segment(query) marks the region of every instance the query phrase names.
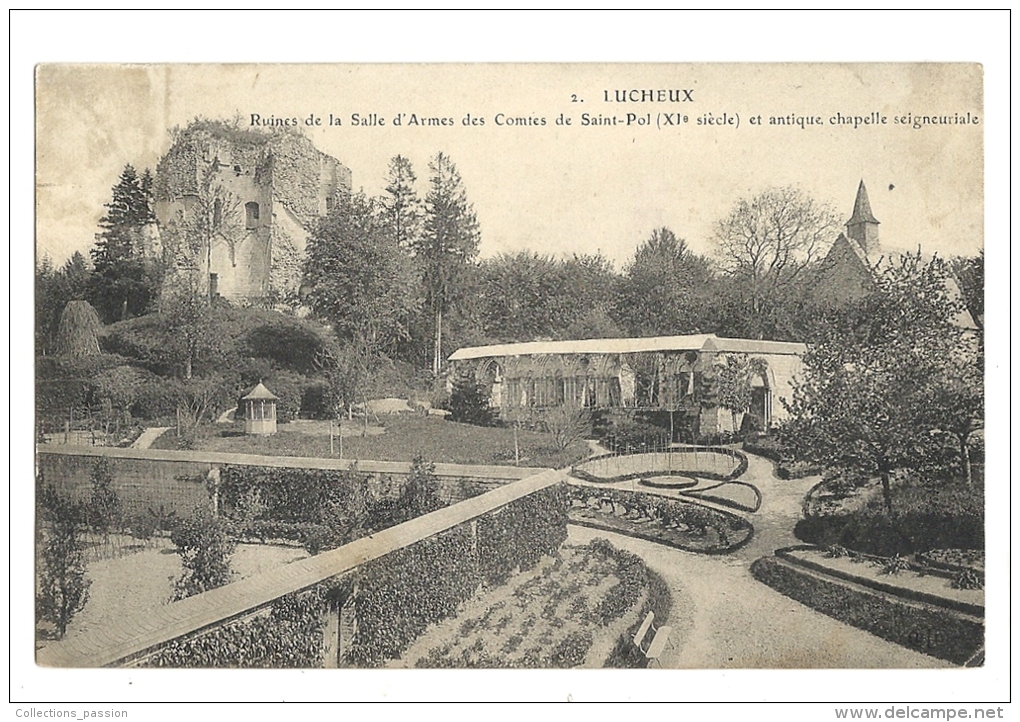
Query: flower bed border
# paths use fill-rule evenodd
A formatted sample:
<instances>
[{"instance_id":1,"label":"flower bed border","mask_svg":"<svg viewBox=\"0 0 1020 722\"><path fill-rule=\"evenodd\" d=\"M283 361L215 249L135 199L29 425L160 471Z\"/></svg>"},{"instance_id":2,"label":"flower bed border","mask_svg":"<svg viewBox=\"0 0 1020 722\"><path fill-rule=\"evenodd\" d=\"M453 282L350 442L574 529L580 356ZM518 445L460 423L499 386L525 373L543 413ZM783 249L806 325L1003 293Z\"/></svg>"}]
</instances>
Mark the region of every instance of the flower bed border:
<instances>
[{"instance_id":1,"label":"flower bed border","mask_svg":"<svg viewBox=\"0 0 1020 722\"><path fill-rule=\"evenodd\" d=\"M833 618L905 647L961 665L972 665L984 646L985 627L983 619L948 608L915 601L812 570L778 556L766 556L756 560L749 569L756 579L784 595Z\"/></svg>"},{"instance_id":2,"label":"flower bed border","mask_svg":"<svg viewBox=\"0 0 1020 722\"><path fill-rule=\"evenodd\" d=\"M724 548L703 549L681 543L644 531L632 523L622 528L601 522L598 518L580 517L573 506L568 509L568 523L637 538L694 553L713 555L722 555L736 551L745 546L753 539L755 530L753 524L735 514L710 507L688 499L673 499L666 497L658 497L667 503L688 504L710 513L732 518L747 528L748 534L744 539ZM619 493L630 494L640 494L643 492L632 492L621 490L615 490Z\"/></svg>"},{"instance_id":3,"label":"flower bed border","mask_svg":"<svg viewBox=\"0 0 1020 722\"><path fill-rule=\"evenodd\" d=\"M775 555L793 564L857 584L871 588L884 593L922 603L949 608L959 612L983 618L985 611L984 606L947 598L897 585L887 583L868 577L832 568L814 561L796 556L792 552L801 551L826 551L820 547L805 544L781 548L775 551ZM909 564L912 571L943 577L939 574L931 574L931 571L916 564ZM870 560L880 561L885 558L871 555L860 555Z\"/></svg>"},{"instance_id":4,"label":"flower bed border","mask_svg":"<svg viewBox=\"0 0 1020 722\"><path fill-rule=\"evenodd\" d=\"M676 450L682 453L698 452L702 451L719 453L736 459L738 463L736 468L728 474L724 475L711 472L675 471L670 470L654 473L655 476L684 476L700 479L716 480L725 482L735 480L745 473L748 467L748 461L747 456L738 450L720 446L701 446L697 447L681 447ZM652 475L651 471L644 471L625 474L612 477L600 477L578 468L579 465L605 458L617 458L623 456L634 456L652 453L669 453L644 451L625 454L615 453L601 454L587 458L571 467L570 475L583 480L598 484L609 484L638 479Z\"/></svg>"},{"instance_id":5,"label":"flower bed border","mask_svg":"<svg viewBox=\"0 0 1020 722\"><path fill-rule=\"evenodd\" d=\"M680 493L690 499L700 499L741 511L755 513L760 510L763 500L762 494L759 489L750 483L739 481L730 481L696 490L681 490ZM744 486L750 488L754 494L756 500L753 507L748 506L726 498L707 494L703 494L703 492L720 488L728 484Z\"/></svg>"}]
</instances>

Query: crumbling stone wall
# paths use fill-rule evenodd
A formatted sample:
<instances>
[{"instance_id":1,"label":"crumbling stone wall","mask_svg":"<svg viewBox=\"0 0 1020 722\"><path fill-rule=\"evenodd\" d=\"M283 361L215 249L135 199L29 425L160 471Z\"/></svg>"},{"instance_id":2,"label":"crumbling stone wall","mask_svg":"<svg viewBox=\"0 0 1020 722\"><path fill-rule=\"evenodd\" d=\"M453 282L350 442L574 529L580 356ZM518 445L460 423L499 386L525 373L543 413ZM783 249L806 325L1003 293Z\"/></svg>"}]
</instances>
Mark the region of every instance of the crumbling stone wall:
<instances>
[{"instance_id":1,"label":"crumbling stone wall","mask_svg":"<svg viewBox=\"0 0 1020 722\"><path fill-rule=\"evenodd\" d=\"M301 280L307 236L340 190L351 190L351 172L337 160L319 151L307 137L288 132L268 133L235 129L217 122L197 122L181 133L158 165L154 187L157 219L165 230L174 222L181 229L188 215L212 208L213 196L227 198L223 205L243 214L245 203L258 203L259 213L257 223L224 223L177 261L200 271L209 289L215 276L217 293L236 302L296 301Z\"/></svg>"}]
</instances>

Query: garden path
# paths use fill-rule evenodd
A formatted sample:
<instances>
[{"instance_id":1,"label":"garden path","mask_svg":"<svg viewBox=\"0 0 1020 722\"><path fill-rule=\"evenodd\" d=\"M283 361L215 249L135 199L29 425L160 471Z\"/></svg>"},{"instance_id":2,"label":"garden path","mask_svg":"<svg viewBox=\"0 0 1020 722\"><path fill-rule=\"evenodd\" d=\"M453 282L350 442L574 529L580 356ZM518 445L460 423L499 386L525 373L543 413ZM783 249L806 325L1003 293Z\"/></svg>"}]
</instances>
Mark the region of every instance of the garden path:
<instances>
[{"instance_id":1,"label":"garden path","mask_svg":"<svg viewBox=\"0 0 1020 722\"><path fill-rule=\"evenodd\" d=\"M172 427L147 427L142 433L131 445L133 448L148 449L155 440Z\"/></svg>"},{"instance_id":2,"label":"garden path","mask_svg":"<svg viewBox=\"0 0 1020 722\"><path fill-rule=\"evenodd\" d=\"M660 658L662 668L710 669L733 668L911 668L950 667L950 663L909 650L824 615L782 595L751 577L750 562L737 555L721 556L701 555L622 535L571 525L568 540L581 545L597 537L608 538L614 545L637 554L666 581L673 594L673 609L668 622L673 628L669 644Z\"/></svg>"},{"instance_id":3,"label":"garden path","mask_svg":"<svg viewBox=\"0 0 1020 722\"><path fill-rule=\"evenodd\" d=\"M785 480L774 477L770 461L748 454L748 469L740 480L753 484L763 493L762 508L755 514L740 514L752 522L756 532L750 544L728 555L701 555L630 537L573 525L569 527L569 541L582 544L598 536L608 537L613 544L641 556L650 568L662 576L673 591L674 605L669 622L673 627L670 644L659 660L664 668L919 668L952 666L947 662L905 648L831 618L778 593L753 578L749 569L754 559L771 554L778 548L798 543L792 531L800 516L803 497L819 477Z\"/></svg>"}]
</instances>

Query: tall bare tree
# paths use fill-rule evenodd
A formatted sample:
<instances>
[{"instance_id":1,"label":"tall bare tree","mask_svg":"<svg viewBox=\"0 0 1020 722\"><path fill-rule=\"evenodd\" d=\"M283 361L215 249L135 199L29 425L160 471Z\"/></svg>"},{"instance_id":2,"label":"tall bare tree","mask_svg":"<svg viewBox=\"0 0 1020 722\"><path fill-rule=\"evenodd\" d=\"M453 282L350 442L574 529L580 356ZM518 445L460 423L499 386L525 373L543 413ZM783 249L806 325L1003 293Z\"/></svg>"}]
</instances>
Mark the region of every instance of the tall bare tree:
<instances>
[{"instance_id":1,"label":"tall bare tree","mask_svg":"<svg viewBox=\"0 0 1020 722\"><path fill-rule=\"evenodd\" d=\"M719 255L723 267L737 284L748 315L747 332L762 339L771 325L769 318L806 277L808 269L820 261L839 232L840 222L836 212L795 187L767 188L754 197L738 200L727 216L718 222L716 233Z\"/></svg>"}]
</instances>

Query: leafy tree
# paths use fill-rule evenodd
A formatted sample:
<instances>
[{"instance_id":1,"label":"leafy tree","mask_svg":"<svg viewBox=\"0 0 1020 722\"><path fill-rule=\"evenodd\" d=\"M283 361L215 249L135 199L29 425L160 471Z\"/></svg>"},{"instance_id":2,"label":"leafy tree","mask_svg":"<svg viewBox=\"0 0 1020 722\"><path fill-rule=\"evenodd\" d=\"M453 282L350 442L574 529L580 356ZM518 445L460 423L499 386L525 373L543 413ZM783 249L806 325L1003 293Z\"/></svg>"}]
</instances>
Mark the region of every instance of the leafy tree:
<instances>
[{"instance_id":1,"label":"leafy tree","mask_svg":"<svg viewBox=\"0 0 1020 722\"><path fill-rule=\"evenodd\" d=\"M563 285L560 262L552 257L528 251L522 251L514 254L502 254L481 263L481 292L479 301L482 331L485 335L503 341L528 341L551 336L563 320L559 308L561 299L570 293Z\"/></svg>"},{"instance_id":2,"label":"leafy tree","mask_svg":"<svg viewBox=\"0 0 1020 722\"><path fill-rule=\"evenodd\" d=\"M181 273L181 280L172 291L168 290L160 300L159 311L160 331L165 351L173 360L179 376L189 380L193 377L196 363L215 354L221 340L214 323L214 311L207 297L199 291L198 283L193 273Z\"/></svg>"},{"instance_id":3,"label":"leafy tree","mask_svg":"<svg viewBox=\"0 0 1020 722\"><path fill-rule=\"evenodd\" d=\"M37 594L37 617L42 621L53 622L58 637L63 637L72 618L85 607L89 597L90 580L86 577L85 548L83 540L85 513L83 505L60 495L51 484L40 490L39 509L42 526L42 551Z\"/></svg>"},{"instance_id":4,"label":"leafy tree","mask_svg":"<svg viewBox=\"0 0 1020 722\"><path fill-rule=\"evenodd\" d=\"M809 274L838 232L839 222L836 213L796 188L768 188L754 197L738 200L728 215L719 221L715 232L721 262L729 277L735 284L733 288L744 310L741 335L756 338L775 335L790 300L804 295L804 286Z\"/></svg>"},{"instance_id":5,"label":"leafy tree","mask_svg":"<svg viewBox=\"0 0 1020 722\"><path fill-rule=\"evenodd\" d=\"M407 334L407 317L414 305L408 303L408 292L413 288L414 282L409 259L403 254L378 213L375 202L360 193L342 193L332 212L324 218L309 239L304 278L310 289L306 301L318 316L329 321L341 339L362 338L376 348L391 348Z\"/></svg>"},{"instance_id":6,"label":"leafy tree","mask_svg":"<svg viewBox=\"0 0 1020 722\"><path fill-rule=\"evenodd\" d=\"M944 360L948 362L942 369L931 389L930 408L936 428L955 442L958 452L963 479L969 485L973 484L970 443L974 433L984 428L984 408L983 353L974 341L972 349L965 343L959 352Z\"/></svg>"},{"instance_id":7,"label":"leafy tree","mask_svg":"<svg viewBox=\"0 0 1020 722\"><path fill-rule=\"evenodd\" d=\"M638 249L619 282L615 316L630 333L636 335L673 335L704 331L705 309L709 302L708 293L712 272L708 261L690 250L685 240L678 238L669 228L654 229L652 234Z\"/></svg>"},{"instance_id":8,"label":"leafy tree","mask_svg":"<svg viewBox=\"0 0 1020 722\"><path fill-rule=\"evenodd\" d=\"M188 517L179 520L171 534L171 539L176 547L185 571L175 584L175 601L228 584L231 574L229 560L235 548L235 542L230 533L226 522L215 517L207 507L201 505Z\"/></svg>"},{"instance_id":9,"label":"leafy tree","mask_svg":"<svg viewBox=\"0 0 1020 722\"><path fill-rule=\"evenodd\" d=\"M958 281L964 302L972 317L979 328L983 328L984 306L984 249L982 248L977 257L957 257L951 260L951 267L954 277Z\"/></svg>"},{"instance_id":10,"label":"leafy tree","mask_svg":"<svg viewBox=\"0 0 1020 722\"><path fill-rule=\"evenodd\" d=\"M369 342L360 338L356 338L339 345L333 344L324 347L316 357L316 366L327 382L327 406L333 409L337 419L341 419L344 414L352 415L354 407L360 402L365 405L365 424L368 420L366 387L373 359Z\"/></svg>"},{"instance_id":11,"label":"leafy tree","mask_svg":"<svg viewBox=\"0 0 1020 722\"><path fill-rule=\"evenodd\" d=\"M444 317L454 305L462 301L463 279L465 272L477 255L480 238L477 221L472 205L468 201L459 171L448 156L440 151L429 164L430 173L429 190L425 200L425 217L422 235L413 250L422 270L426 297L426 305L434 320L433 373L438 375L442 367L443 356L443 331Z\"/></svg>"},{"instance_id":12,"label":"leafy tree","mask_svg":"<svg viewBox=\"0 0 1020 722\"><path fill-rule=\"evenodd\" d=\"M557 330L562 339L611 338L624 336L624 332L614 319L614 305L617 286L619 279L610 260L598 253L575 255L563 261L564 284L560 292L569 305L562 319L562 327Z\"/></svg>"},{"instance_id":13,"label":"leafy tree","mask_svg":"<svg viewBox=\"0 0 1020 722\"><path fill-rule=\"evenodd\" d=\"M146 314L158 298L163 276L163 267L159 261L149 258L121 258L97 267L95 272L90 278L90 285L87 298L97 310L105 324Z\"/></svg>"},{"instance_id":14,"label":"leafy tree","mask_svg":"<svg viewBox=\"0 0 1020 722\"><path fill-rule=\"evenodd\" d=\"M876 290L846 310L822 320L816 342L804 357L805 371L803 380L796 384L790 409L794 418L784 434L799 448L801 456L845 472L848 477L865 480L880 477L886 510L893 511L892 477L897 471L923 472L940 453L938 430L945 427L952 408L942 401L951 382L945 372L955 364L974 363L951 320L960 307L946 294L946 266L939 258L925 265L917 254L886 265L876 277ZM960 417L972 421L975 408L957 409Z\"/></svg>"}]
</instances>

